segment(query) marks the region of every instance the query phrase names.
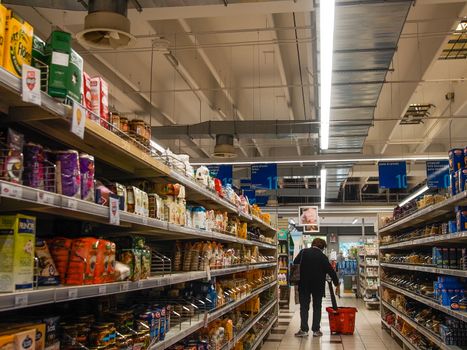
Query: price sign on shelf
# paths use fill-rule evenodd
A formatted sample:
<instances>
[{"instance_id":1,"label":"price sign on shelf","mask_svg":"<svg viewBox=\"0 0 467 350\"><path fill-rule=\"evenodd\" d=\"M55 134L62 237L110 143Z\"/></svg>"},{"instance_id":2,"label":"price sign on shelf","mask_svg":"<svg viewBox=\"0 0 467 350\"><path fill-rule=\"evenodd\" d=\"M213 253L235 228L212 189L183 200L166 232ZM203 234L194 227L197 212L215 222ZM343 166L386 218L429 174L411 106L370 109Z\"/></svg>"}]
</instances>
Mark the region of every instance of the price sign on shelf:
<instances>
[{"instance_id":1,"label":"price sign on shelf","mask_svg":"<svg viewBox=\"0 0 467 350\"><path fill-rule=\"evenodd\" d=\"M28 294L20 294L15 296L15 306L24 306L28 305Z\"/></svg>"},{"instance_id":2,"label":"price sign on shelf","mask_svg":"<svg viewBox=\"0 0 467 350\"><path fill-rule=\"evenodd\" d=\"M6 183L2 183L1 188L1 195L5 197L20 198L22 197L22 187L12 184Z\"/></svg>"},{"instance_id":3,"label":"price sign on shelf","mask_svg":"<svg viewBox=\"0 0 467 350\"><path fill-rule=\"evenodd\" d=\"M22 101L38 105L41 105L41 89L40 91L41 83L41 71L38 69L25 64L22 64Z\"/></svg>"},{"instance_id":4,"label":"price sign on shelf","mask_svg":"<svg viewBox=\"0 0 467 350\"><path fill-rule=\"evenodd\" d=\"M111 195L109 199L109 218L110 224L116 225L120 225L120 221L119 204L119 199Z\"/></svg>"},{"instance_id":5,"label":"price sign on shelf","mask_svg":"<svg viewBox=\"0 0 467 350\"><path fill-rule=\"evenodd\" d=\"M73 133L82 139L84 138L85 125L86 121L86 111L84 107L80 104L74 101L73 102L73 111L72 115L71 132Z\"/></svg>"},{"instance_id":6,"label":"price sign on shelf","mask_svg":"<svg viewBox=\"0 0 467 350\"><path fill-rule=\"evenodd\" d=\"M37 193L37 202L43 204L50 204L50 205L54 204L54 195L50 193L40 191L38 192Z\"/></svg>"}]
</instances>

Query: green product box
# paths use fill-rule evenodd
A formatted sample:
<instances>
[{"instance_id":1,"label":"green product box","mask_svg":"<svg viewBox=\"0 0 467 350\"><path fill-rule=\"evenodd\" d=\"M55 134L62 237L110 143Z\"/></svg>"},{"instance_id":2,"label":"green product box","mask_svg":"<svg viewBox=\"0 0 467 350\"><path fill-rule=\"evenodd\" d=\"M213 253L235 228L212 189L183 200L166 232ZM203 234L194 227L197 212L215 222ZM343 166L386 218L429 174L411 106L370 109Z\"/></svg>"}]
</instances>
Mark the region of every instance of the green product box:
<instances>
[{"instance_id":1,"label":"green product box","mask_svg":"<svg viewBox=\"0 0 467 350\"><path fill-rule=\"evenodd\" d=\"M18 214L7 216L0 216L0 292L13 292L19 290L25 290L32 289L33 285L34 271L34 254L36 227L36 221L35 217Z\"/></svg>"},{"instance_id":2,"label":"green product box","mask_svg":"<svg viewBox=\"0 0 467 350\"><path fill-rule=\"evenodd\" d=\"M68 96L80 103L81 103L82 99L83 89L83 70L84 62L82 57L75 51L71 49L70 60L69 65L67 73L67 84Z\"/></svg>"},{"instance_id":3,"label":"green product box","mask_svg":"<svg viewBox=\"0 0 467 350\"><path fill-rule=\"evenodd\" d=\"M51 33L51 34L48 40L47 41L47 46L48 50L52 51L56 51L69 54L71 53L72 45L71 46L72 39L71 34L66 32L56 30Z\"/></svg>"},{"instance_id":4,"label":"green product box","mask_svg":"<svg viewBox=\"0 0 467 350\"><path fill-rule=\"evenodd\" d=\"M40 70L41 72L41 90L47 92L48 68L49 63L48 62L48 58L46 54L46 43L42 39L35 35L34 35L33 39L32 58L32 66Z\"/></svg>"}]
</instances>

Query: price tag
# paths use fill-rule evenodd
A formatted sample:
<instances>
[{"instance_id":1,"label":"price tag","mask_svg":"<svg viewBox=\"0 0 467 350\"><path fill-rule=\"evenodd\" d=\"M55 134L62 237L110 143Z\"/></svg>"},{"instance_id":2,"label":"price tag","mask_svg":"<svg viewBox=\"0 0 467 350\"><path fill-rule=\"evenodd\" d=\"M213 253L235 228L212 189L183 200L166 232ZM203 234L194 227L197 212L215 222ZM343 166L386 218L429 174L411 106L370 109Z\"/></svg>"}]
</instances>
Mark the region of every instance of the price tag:
<instances>
[{"instance_id":1,"label":"price tag","mask_svg":"<svg viewBox=\"0 0 467 350\"><path fill-rule=\"evenodd\" d=\"M2 183L1 190L1 192L2 196L16 198L22 198L22 187L7 183Z\"/></svg>"},{"instance_id":2,"label":"price tag","mask_svg":"<svg viewBox=\"0 0 467 350\"><path fill-rule=\"evenodd\" d=\"M110 224L115 225L120 225L120 221L119 204L119 199L114 197L111 195L109 199L109 218Z\"/></svg>"},{"instance_id":3,"label":"price tag","mask_svg":"<svg viewBox=\"0 0 467 350\"><path fill-rule=\"evenodd\" d=\"M77 210L78 206L78 202L74 199L68 199L67 202L67 207L74 210Z\"/></svg>"},{"instance_id":4,"label":"price tag","mask_svg":"<svg viewBox=\"0 0 467 350\"><path fill-rule=\"evenodd\" d=\"M68 298L71 299L76 299L78 296L78 290L75 288L73 288L68 290Z\"/></svg>"},{"instance_id":5,"label":"price tag","mask_svg":"<svg viewBox=\"0 0 467 350\"><path fill-rule=\"evenodd\" d=\"M71 132L73 133L82 139L84 138L85 125L86 121L86 111L84 107L80 104L74 101L73 102L73 111L72 115Z\"/></svg>"},{"instance_id":6,"label":"price tag","mask_svg":"<svg viewBox=\"0 0 467 350\"><path fill-rule=\"evenodd\" d=\"M53 205L54 203L54 198L55 198L53 194L45 192L37 192L37 202L43 204L48 204Z\"/></svg>"},{"instance_id":7,"label":"price tag","mask_svg":"<svg viewBox=\"0 0 467 350\"><path fill-rule=\"evenodd\" d=\"M142 280L138 280L137 282L137 286L139 289L143 288L143 281Z\"/></svg>"},{"instance_id":8,"label":"price tag","mask_svg":"<svg viewBox=\"0 0 467 350\"><path fill-rule=\"evenodd\" d=\"M20 294L15 296L15 306L26 306L28 303L28 294Z\"/></svg>"},{"instance_id":9,"label":"price tag","mask_svg":"<svg viewBox=\"0 0 467 350\"><path fill-rule=\"evenodd\" d=\"M98 294L103 295L101 294L106 294L106 286L99 286L98 290Z\"/></svg>"},{"instance_id":10,"label":"price tag","mask_svg":"<svg viewBox=\"0 0 467 350\"><path fill-rule=\"evenodd\" d=\"M130 282L126 282L122 284L122 291L128 291L130 286Z\"/></svg>"},{"instance_id":11,"label":"price tag","mask_svg":"<svg viewBox=\"0 0 467 350\"><path fill-rule=\"evenodd\" d=\"M41 89L40 91L41 83L41 73L39 69L30 66L23 63L22 68L22 101L38 105L41 105Z\"/></svg>"}]
</instances>

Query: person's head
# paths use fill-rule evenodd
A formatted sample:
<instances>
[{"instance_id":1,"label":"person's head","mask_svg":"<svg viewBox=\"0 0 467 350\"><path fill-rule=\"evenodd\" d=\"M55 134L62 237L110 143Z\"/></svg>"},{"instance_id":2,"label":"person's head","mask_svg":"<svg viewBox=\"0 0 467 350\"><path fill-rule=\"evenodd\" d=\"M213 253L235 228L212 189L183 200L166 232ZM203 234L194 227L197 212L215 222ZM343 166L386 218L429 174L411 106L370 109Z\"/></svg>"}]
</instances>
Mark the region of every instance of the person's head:
<instances>
[{"instance_id":1,"label":"person's head","mask_svg":"<svg viewBox=\"0 0 467 350\"><path fill-rule=\"evenodd\" d=\"M327 246L326 241L320 238L315 238L312 242L312 247L315 247L321 250L324 250L326 247Z\"/></svg>"}]
</instances>

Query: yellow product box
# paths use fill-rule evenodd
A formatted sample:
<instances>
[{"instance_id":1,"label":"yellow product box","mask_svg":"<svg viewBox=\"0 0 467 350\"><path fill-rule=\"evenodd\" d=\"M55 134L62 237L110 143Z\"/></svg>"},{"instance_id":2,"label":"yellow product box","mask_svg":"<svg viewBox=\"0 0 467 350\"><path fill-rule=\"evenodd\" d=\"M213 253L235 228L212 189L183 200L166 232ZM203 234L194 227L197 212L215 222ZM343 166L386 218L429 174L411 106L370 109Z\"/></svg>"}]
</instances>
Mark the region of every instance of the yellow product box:
<instances>
[{"instance_id":1,"label":"yellow product box","mask_svg":"<svg viewBox=\"0 0 467 350\"><path fill-rule=\"evenodd\" d=\"M0 349L3 350L15 350L14 340L14 336L13 334L10 334L6 335L0 335Z\"/></svg>"},{"instance_id":2,"label":"yellow product box","mask_svg":"<svg viewBox=\"0 0 467 350\"><path fill-rule=\"evenodd\" d=\"M33 285L34 261L35 234L36 232L36 221L35 217L18 214L7 216L0 216L0 292L12 292L18 290L25 290L32 289Z\"/></svg>"},{"instance_id":3,"label":"yellow product box","mask_svg":"<svg viewBox=\"0 0 467 350\"><path fill-rule=\"evenodd\" d=\"M8 324L0 324L0 328L3 334L14 334L33 329L35 329L35 348L30 350L45 350L46 327L46 323L10 323ZM0 350L5 350L0 347Z\"/></svg>"},{"instance_id":4,"label":"yellow product box","mask_svg":"<svg viewBox=\"0 0 467 350\"><path fill-rule=\"evenodd\" d=\"M5 33L6 29L6 25L8 10L7 8L0 4L0 66L4 65L3 64L4 46Z\"/></svg>"},{"instance_id":5,"label":"yellow product box","mask_svg":"<svg viewBox=\"0 0 467 350\"><path fill-rule=\"evenodd\" d=\"M33 34L33 27L10 10L8 10L7 17L5 35L3 57L3 67L18 77L21 77L22 71L22 65L25 64L31 65L32 56Z\"/></svg>"},{"instance_id":6,"label":"yellow product box","mask_svg":"<svg viewBox=\"0 0 467 350\"><path fill-rule=\"evenodd\" d=\"M30 328L30 329L17 332L14 336L15 350L34 350L35 348L35 335L36 331L34 328Z\"/></svg>"}]
</instances>

